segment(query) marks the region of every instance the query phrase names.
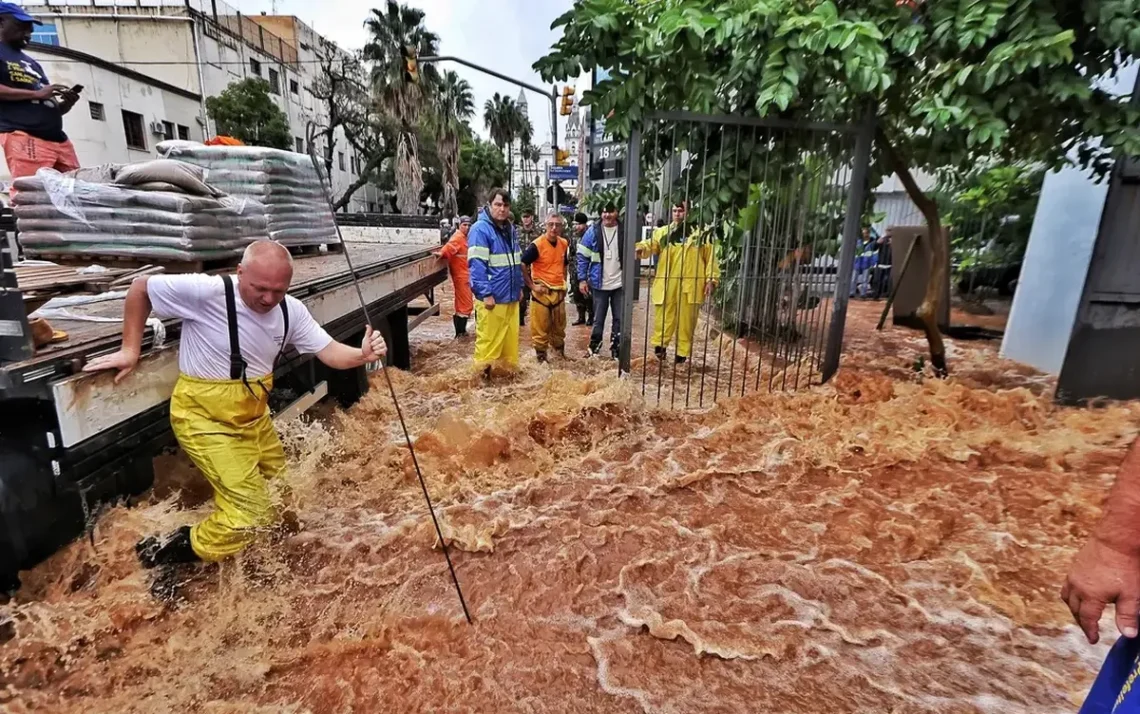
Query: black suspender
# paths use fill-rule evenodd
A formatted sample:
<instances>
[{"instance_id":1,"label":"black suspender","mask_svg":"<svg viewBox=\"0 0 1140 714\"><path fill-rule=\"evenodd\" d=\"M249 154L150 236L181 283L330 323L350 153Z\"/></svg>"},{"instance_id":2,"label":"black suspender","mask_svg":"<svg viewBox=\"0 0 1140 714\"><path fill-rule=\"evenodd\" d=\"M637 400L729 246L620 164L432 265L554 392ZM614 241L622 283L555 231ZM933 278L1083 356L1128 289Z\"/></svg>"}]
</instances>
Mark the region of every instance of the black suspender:
<instances>
[{"instance_id":1,"label":"black suspender","mask_svg":"<svg viewBox=\"0 0 1140 714\"><path fill-rule=\"evenodd\" d=\"M252 393L252 389L249 385L246 375L248 364L241 355L237 318L235 292L232 278L228 275L222 275L225 291L226 310L230 348L230 379L235 380L240 379ZM280 303L283 319L283 335L281 347L273 363L274 368L280 359L288 342L288 338L290 326L290 318L285 299Z\"/></svg>"}]
</instances>

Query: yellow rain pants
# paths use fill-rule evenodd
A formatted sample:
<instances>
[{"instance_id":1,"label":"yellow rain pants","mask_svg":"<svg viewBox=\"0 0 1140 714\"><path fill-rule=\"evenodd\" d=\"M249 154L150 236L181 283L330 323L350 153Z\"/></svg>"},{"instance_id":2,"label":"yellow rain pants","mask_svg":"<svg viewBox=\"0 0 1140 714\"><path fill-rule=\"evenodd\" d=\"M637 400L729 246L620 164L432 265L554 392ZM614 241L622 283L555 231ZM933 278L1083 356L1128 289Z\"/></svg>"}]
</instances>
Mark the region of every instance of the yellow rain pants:
<instances>
[{"instance_id":1,"label":"yellow rain pants","mask_svg":"<svg viewBox=\"0 0 1140 714\"><path fill-rule=\"evenodd\" d=\"M216 561L236 554L254 540L258 530L274 523L276 515L268 493L266 479L281 476L285 468L285 456L268 409L268 395L272 385L271 376L249 381L253 394L241 380L204 380L181 375L177 383L170 402L171 425L179 443L213 488L216 511L191 529L191 544L195 553L204 561Z\"/></svg>"},{"instance_id":2,"label":"yellow rain pants","mask_svg":"<svg viewBox=\"0 0 1140 714\"><path fill-rule=\"evenodd\" d=\"M677 338L676 356L691 357L693 337L696 331L701 304L673 299L655 306L654 321L651 340L652 347L671 347L675 334Z\"/></svg>"},{"instance_id":3,"label":"yellow rain pants","mask_svg":"<svg viewBox=\"0 0 1140 714\"><path fill-rule=\"evenodd\" d=\"M546 295L541 297L532 294L531 324L532 344L537 352L546 353L551 346L558 351L564 350L566 325L567 321L565 299L567 293L563 290L550 290Z\"/></svg>"},{"instance_id":4,"label":"yellow rain pants","mask_svg":"<svg viewBox=\"0 0 1140 714\"><path fill-rule=\"evenodd\" d=\"M476 367L480 369L490 366L497 361L501 361L512 368L517 368L519 361L519 303L498 304L492 309L488 309L482 301L477 301L475 305L476 317L476 341L474 359Z\"/></svg>"}]
</instances>

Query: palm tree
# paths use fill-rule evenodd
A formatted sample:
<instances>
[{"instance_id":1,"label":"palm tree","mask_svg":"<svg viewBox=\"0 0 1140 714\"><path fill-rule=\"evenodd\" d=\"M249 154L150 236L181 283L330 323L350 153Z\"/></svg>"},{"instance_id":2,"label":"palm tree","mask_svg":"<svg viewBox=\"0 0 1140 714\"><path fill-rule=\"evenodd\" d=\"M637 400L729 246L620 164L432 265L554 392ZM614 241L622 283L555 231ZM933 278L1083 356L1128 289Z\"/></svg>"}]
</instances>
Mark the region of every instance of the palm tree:
<instances>
[{"instance_id":1,"label":"palm tree","mask_svg":"<svg viewBox=\"0 0 1140 714\"><path fill-rule=\"evenodd\" d=\"M463 133L469 131L466 122L473 117L475 109L471 85L451 70L444 72L440 83L433 97L434 120L438 129L438 151L443 170L443 195L442 206L445 214L455 215L458 211L457 200L459 177L458 167L460 143Z\"/></svg>"},{"instance_id":2,"label":"palm tree","mask_svg":"<svg viewBox=\"0 0 1140 714\"><path fill-rule=\"evenodd\" d=\"M492 98L487 100L484 106L484 113L483 118L492 142L502 151L505 145L508 149L508 184L511 180L513 153L513 140L517 122L515 116L517 111L515 103L511 98L495 93Z\"/></svg>"},{"instance_id":3,"label":"palm tree","mask_svg":"<svg viewBox=\"0 0 1140 714\"><path fill-rule=\"evenodd\" d=\"M439 82L439 74L432 65L421 65L419 83L405 82L403 53L404 47L413 47L421 56L438 55L439 36L427 30L423 23L426 13L391 0L387 0L386 10L374 9L364 24L372 36L364 49L364 58L373 63L372 72L373 95L379 111L397 124L396 169L397 204L401 212L412 214L419 213L419 200L423 185L418 153L417 127L424 108Z\"/></svg>"}]
</instances>

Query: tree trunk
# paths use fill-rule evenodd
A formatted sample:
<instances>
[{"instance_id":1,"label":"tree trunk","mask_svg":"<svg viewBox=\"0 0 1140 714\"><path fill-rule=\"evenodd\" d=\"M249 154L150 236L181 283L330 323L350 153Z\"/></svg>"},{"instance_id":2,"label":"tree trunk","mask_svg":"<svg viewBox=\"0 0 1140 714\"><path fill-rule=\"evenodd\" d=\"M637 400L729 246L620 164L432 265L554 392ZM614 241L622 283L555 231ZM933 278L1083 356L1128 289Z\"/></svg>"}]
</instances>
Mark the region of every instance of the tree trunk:
<instances>
[{"instance_id":1,"label":"tree trunk","mask_svg":"<svg viewBox=\"0 0 1140 714\"><path fill-rule=\"evenodd\" d=\"M381 155L374 155L365 166L361 167L359 176L349 186L339 199L334 202L333 211L336 212L347 206L354 194L369 181L372 176L372 172L379 167L385 158Z\"/></svg>"},{"instance_id":2,"label":"tree trunk","mask_svg":"<svg viewBox=\"0 0 1140 714\"><path fill-rule=\"evenodd\" d=\"M508 142L508 191L513 195L514 194L513 187L513 140Z\"/></svg>"},{"instance_id":3,"label":"tree trunk","mask_svg":"<svg viewBox=\"0 0 1140 714\"><path fill-rule=\"evenodd\" d=\"M878 137L892 170L899 176L910 198L926 219L932 256L929 277L923 301L916 314L922 322L928 343L931 362L937 376L948 377L945 348L938 324L940 302L943 296L943 286L947 278L949 258L947 235L941 223L939 209L936 202L927 196L920 188L910 172L909 165L898 152L880 128Z\"/></svg>"}]
</instances>

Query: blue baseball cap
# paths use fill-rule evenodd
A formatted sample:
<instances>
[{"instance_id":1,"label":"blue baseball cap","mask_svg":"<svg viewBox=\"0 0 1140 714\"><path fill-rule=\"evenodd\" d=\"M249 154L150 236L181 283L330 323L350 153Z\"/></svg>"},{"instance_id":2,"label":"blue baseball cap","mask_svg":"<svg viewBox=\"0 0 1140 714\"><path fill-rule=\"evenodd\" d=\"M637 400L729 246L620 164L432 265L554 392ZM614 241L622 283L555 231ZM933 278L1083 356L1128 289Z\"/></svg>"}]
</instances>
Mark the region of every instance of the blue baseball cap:
<instances>
[{"instance_id":1,"label":"blue baseball cap","mask_svg":"<svg viewBox=\"0 0 1140 714\"><path fill-rule=\"evenodd\" d=\"M27 13L22 7L13 3L4 2L0 2L0 15L9 15L20 21L32 23L38 25L44 24Z\"/></svg>"}]
</instances>

